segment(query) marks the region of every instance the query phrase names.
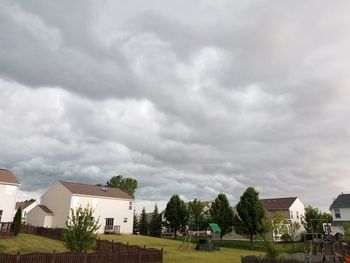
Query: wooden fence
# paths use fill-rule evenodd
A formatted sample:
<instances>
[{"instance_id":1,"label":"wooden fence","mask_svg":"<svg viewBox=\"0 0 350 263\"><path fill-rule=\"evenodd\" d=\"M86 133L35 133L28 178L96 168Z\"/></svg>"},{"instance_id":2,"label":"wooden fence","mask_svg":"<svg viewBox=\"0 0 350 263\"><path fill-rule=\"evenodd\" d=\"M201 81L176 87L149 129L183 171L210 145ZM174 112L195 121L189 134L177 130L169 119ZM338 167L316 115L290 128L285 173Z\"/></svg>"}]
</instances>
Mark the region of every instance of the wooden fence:
<instances>
[{"instance_id":1,"label":"wooden fence","mask_svg":"<svg viewBox=\"0 0 350 263\"><path fill-rule=\"evenodd\" d=\"M51 228L39 227L35 226L27 225L22 224L21 228L21 232L29 234L37 235L46 237L57 240L63 240L63 237L64 229L60 228Z\"/></svg>"},{"instance_id":2,"label":"wooden fence","mask_svg":"<svg viewBox=\"0 0 350 263\"><path fill-rule=\"evenodd\" d=\"M152 253L152 251L140 249L136 253L132 251L127 252L101 253L100 252L88 253L69 252L63 253L41 253L19 254L15 255L11 254L0 254L0 262L3 263L163 263L163 257L158 255L159 254Z\"/></svg>"},{"instance_id":3,"label":"wooden fence","mask_svg":"<svg viewBox=\"0 0 350 263\"><path fill-rule=\"evenodd\" d=\"M302 261L294 259L275 259L267 257L259 256L243 256L245 257L241 257L241 263L304 263L306 262Z\"/></svg>"}]
</instances>

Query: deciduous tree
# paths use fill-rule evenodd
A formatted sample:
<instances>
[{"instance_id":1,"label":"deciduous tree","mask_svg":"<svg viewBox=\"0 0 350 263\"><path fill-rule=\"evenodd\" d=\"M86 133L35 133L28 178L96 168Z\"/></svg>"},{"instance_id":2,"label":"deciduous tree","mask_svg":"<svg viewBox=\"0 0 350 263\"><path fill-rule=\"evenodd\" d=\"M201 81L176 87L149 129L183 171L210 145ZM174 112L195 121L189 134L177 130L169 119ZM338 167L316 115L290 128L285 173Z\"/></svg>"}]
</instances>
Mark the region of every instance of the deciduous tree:
<instances>
[{"instance_id":1,"label":"deciduous tree","mask_svg":"<svg viewBox=\"0 0 350 263\"><path fill-rule=\"evenodd\" d=\"M233 222L233 218L234 216L232 207L230 207L229 202L225 194L221 193L217 197L211 205L210 212L212 222L218 224L221 230L221 238L226 234L232 231Z\"/></svg>"},{"instance_id":2,"label":"deciduous tree","mask_svg":"<svg viewBox=\"0 0 350 263\"><path fill-rule=\"evenodd\" d=\"M121 175L117 175L119 176L113 176L106 184L107 187L111 187L118 188L129 194L130 196L134 197L134 194L138 185L137 180L129 177L124 177Z\"/></svg>"},{"instance_id":3,"label":"deciduous tree","mask_svg":"<svg viewBox=\"0 0 350 263\"><path fill-rule=\"evenodd\" d=\"M166 210L164 215L167 223L167 226L173 231L176 239L177 235L177 234L180 229L185 227L187 222L187 210L184 201L176 194L172 196L167 204Z\"/></svg>"},{"instance_id":4,"label":"deciduous tree","mask_svg":"<svg viewBox=\"0 0 350 263\"><path fill-rule=\"evenodd\" d=\"M97 235L97 231L100 226L98 223L99 219L94 219L93 214L94 210L89 207L82 208L81 206L75 210L71 209L70 215L66 223L66 229L64 232L64 242L66 247L72 251L86 251L94 248L96 240Z\"/></svg>"},{"instance_id":5,"label":"deciduous tree","mask_svg":"<svg viewBox=\"0 0 350 263\"><path fill-rule=\"evenodd\" d=\"M262 204L259 199L259 195L257 191L252 187L248 187L241 197L239 202L237 205L237 214L234 218L234 228L235 232L248 238L249 238L251 244L251 248L253 245L253 241L257 235L264 232L263 222L265 217L265 212Z\"/></svg>"},{"instance_id":6,"label":"deciduous tree","mask_svg":"<svg viewBox=\"0 0 350 263\"><path fill-rule=\"evenodd\" d=\"M189 202L188 209L188 225L190 230L192 230L197 231L206 229L207 226L209 222L208 221L208 217L210 216L209 211L205 210L205 205L200 201L196 199L195 199L191 202Z\"/></svg>"}]
</instances>

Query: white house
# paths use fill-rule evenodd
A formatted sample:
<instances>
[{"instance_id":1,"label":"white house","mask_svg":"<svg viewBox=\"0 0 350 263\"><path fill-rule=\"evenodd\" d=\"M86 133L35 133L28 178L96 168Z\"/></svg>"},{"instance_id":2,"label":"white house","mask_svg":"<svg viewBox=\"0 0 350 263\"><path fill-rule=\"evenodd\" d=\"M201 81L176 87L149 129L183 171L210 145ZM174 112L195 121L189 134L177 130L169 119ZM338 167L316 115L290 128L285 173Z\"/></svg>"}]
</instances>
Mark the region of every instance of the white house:
<instances>
[{"instance_id":1,"label":"white house","mask_svg":"<svg viewBox=\"0 0 350 263\"><path fill-rule=\"evenodd\" d=\"M13 216L15 209L16 199L17 193L20 183L12 172L6 169L0 169L0 222L12 222L13 220Z\"/></svg>"},{"instance_id":2,"label":"white house","mask_svg":"<svg viewBox=\"0 0 350 263\"><path fill-rule=\"evenodd\" d=\"M36 200L25 200L27 201L17 202L16 201L15 213L19 207L20 209L21 207L22 215L22 223L26 223L27 214L35 207L39 204L38 203Z\"/></svg>"},{"instance_id":3,"label":"white house","mask_svg":"<svg viewBox=\"0 0 350 263\"><path fill-rule=\"evenodd\" d=\"M303 229L302 224L302 218L305 212L305 207L300 198L296 197L287 197L283 198L279 198L261 199L261 201L266 211L268 217L270 217L277 213L282 214L286 219L286 228L291 223L297 222L301 226L298 232L299 234ZM278 240L280 233L274 232L274 239Z\"/></svg>"},{"instance_id":4,"label":"white house","mask_svg":"<svg viewBox=\"0 0 350 263\"><path fill-rule=\"evenodd\" d=\"M117 188L110 188L71 182L57 181L42 195L40 204L27 214L27 223L33 225L52 227L64 227L71 210L80 207L84 207L88 206L94 209L94 218L98 219L101 226L98 231L99 233L108 232L118 232L130 235L133 231L133 224L134 198Z\"/></svg>"},{"instance_id":5,"label":"white house","mask_svg":"<svg viewBox=\"0 0 350 263\"><path fill-rule=\"evenodd\" d=\"M350 194L345 194L341 193L333 202L330 207L330 210L333 218L333 222L331 223L332 227L332 232L333 234L338 233L343 233L342 225L345 223L350 223Z\"/></svg>"}]
</instances>

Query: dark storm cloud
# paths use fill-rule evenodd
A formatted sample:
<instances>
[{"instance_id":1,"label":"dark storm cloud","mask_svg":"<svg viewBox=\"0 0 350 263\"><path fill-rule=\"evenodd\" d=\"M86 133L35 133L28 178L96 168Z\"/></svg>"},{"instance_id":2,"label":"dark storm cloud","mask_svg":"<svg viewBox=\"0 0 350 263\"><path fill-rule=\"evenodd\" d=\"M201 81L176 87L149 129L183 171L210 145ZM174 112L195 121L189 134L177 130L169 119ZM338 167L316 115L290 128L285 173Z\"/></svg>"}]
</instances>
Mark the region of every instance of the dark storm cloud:
<instances>
[{"instance_id":1,"label":"dark storm cloud","mask_svg":"<svg viewBox=\"0 0 350 263\"><path fill-rule=\"evenodd\" d=\"M177 192L187 199L198 198L210 201L218 192L226 192L232 202L236 202L246 186L254 185L264 197L299 195L307 202L326 208L339 191L347 191L349 169L346 158L349 154L349 127L347 123L349 96L349 35L348 1L340 1L335 5L325 1L298 2L242 1L177 1L173 3L162 1L130 1L126 3L111 1L62 1L58 2L38 1L0 1L0 139L2 146L0 165L13 169L22 182L22 189L27 195L45 189L52 182L59 179L103 183L111 176L119 173L135 177L140 182L137 197L149 205L156 201L163 205L172 193Z\"/></svg>"}]
</instances>

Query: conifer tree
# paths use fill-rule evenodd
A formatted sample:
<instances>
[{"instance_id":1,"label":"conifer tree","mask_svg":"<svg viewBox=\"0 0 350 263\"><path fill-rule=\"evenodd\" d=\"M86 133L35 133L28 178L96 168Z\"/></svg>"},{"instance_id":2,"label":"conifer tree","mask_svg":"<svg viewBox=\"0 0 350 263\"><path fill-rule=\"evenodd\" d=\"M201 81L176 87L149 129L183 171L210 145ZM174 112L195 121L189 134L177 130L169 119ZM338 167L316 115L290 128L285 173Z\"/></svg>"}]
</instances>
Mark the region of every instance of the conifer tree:
<instances>
[{"instance_id":1,"label":"conifer tree","mask_svg":"<svg viewBox=\"0 0 350 263\"><path fill-rule=\"evenodd\" d=\"M146 212L144 207L142 210L141 217L139 224L139 229L140 235L148 235L148 225Z\"/></svg>"},{"instance_id":2,"label":"conifer tree","mask_svg":"<svg viewBox=\"0 0 350 263\"><path fill-rule=\"evenodd\" d=\"M157 204L155 204L155 206L153 214L151 220L149 230L150 228L150 236L157 237L161 237L162 229L162 221L161 214L159 214Z\"/></svg>"}]
</instances>

